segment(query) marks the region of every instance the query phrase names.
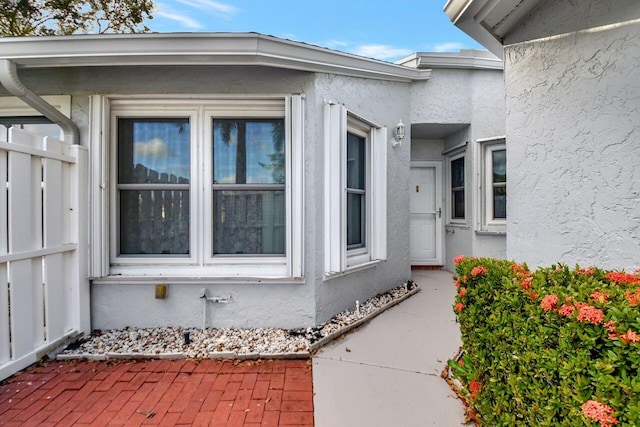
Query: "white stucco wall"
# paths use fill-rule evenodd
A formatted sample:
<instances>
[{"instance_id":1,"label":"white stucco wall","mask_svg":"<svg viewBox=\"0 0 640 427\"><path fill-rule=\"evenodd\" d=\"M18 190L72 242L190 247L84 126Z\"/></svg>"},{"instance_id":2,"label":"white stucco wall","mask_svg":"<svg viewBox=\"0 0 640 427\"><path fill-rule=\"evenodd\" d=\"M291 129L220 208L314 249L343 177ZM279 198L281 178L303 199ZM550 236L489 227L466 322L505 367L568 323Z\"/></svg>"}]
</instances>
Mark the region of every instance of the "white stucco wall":
<instances>
[{"instance_id":1,"label":"white stucco wall","mask_svg":"<svg viewBox=\"0 0 640 427\"><path fill-rule=\"evenodd\" d=\"M481 191L478 178L480 152L476 140L505 135L504 78L501 70L471 69L433 69L430 81L413 83L411 90L411 111L412 123L449 124L463 124L468 126L445 137L443 146L436 144L440 149L440 154L436 159L433 148L427 149L428 140L416 141L419 147L412 152L412 160L422 160L426 152L431 160L442 160L446 183L446 157L441 155L442 151L455 147L461 143L468 142L465 155L466 189L465 193L466 211L466 225L445 225L445 243L444 260L446 269L453 270L452 258L460 254L504 258L506 254L506 239L504 234L479 233ZM448 209L450 202L445 190L443 205Z\"/></svg>"},{"instance_id":2,"label":"white stucco wall","mask_svg":"<svg viewBox=\"0 0 640 427\"><path fill-rule=\"evenodd\" d=\"M509 196L507 248L508 256L533 266L559 262L615 268L635 269L640 266L640 83L638 76L640 65L640 8L635 0L613 2L595 1L566 2L557 0L545 2L520 29L507 39L505 49L507 100L508 192Z\"/></svg>"},{"instance_id":3,"label":"white stucco wall","mask_svg":"<svg viewBox=\"0 0 640 427\"><path fill-rule=\"evenodd\" d=\"M158 283L168 283L167 299L155 299L155 284L121 283L115 284L92 284L91 291L92 329L121 328L125 326L147 327L168 325L201 326L203 318L203 302L199 297L201 288L206 288L209 296L233 297L230 304L209 304L207 308L207 325L221 327L255 327L259 326L296 327L315 325L315 291L312 282L275 284L224 283L218 279L215 283L173 284L168 280L158 279ZM23 70L20 75L26 86L40 94L72 93L72 119L79 125L82 145L88 146L89 130L89 94L212 94L280 94L303 93L313 89L314 76L308 73L265 68L199 67L192 69L181 67L164 67L160 69L140 68L125 70L121 68L104 68L57 69L49 70ZM311 228L305 233L305 266L313 272L315 261L315 230ZM306 180L305 193L313 195L314 180ZM307 139L306 152L313 152L309 147L317 142ZM307 122L313 122L320 119L307 116ZM314 163L305 159L305 169ZM305 217L305 223L313 225L313 221Z\"/></svg>"},{"instance_id":4,"label":"white stucco wall","mask_svg":"<svg viewBox=\"0 0 640 427\"><path fill-rule=\"evenodd\" d=\"M154 283L141 284L124 279L121 283L93 283L91 291L92 328L97 329L121 328L127 326L149 327L166 325L201 326L203 318L203 302L199 297L201 288L206 288L210 296L232 296L230 304L208 304L207 325L219 327L307 327L323 322L338 312L370 297L400 284L410 277L409 258L408 195L405 189L409 171L409 143L393 150L388 143L388 211L388 260L372 268L324 282L324 127L324 100L344 103L352 112L392 130L398 119L409 119L408 83L398 83L265 68L219 67L164 67L160 69L140 68L130 69L110 68L93 68L40 70L24 70L20 76L27 86L41 94L72 93L72 119L79 125L82 145L89 146L89 94L212 94L305 94L304 202L304 263L305 277L303 283L227 283L223 280L202 281L192 284L178 284L158 278L158 283L168 283L167 299L155 299Z\"/></svg>"},{"instance_id":5,"label":"white stucco wall","mask_svg":"<svg viewBox=\"0 0 640 427\"><path fill-rule=\"evenodd\" d=\"M309 120L306 137L310 146L309 161L313 162L314 177L321 182L308 194L306 209L314 213L311 227L317 231L311 251L316 260L314 275L316 294L317 323L324 322L336 313L354 306L356 300L363 301L379 293L399 285L410 277L409 243L409 197L407 186L409 175L410 143L392 147L390 143L393 130L400 119L407 122L410 115L408 99L410 84L319 74L316 80L314 90L306 95ZM389 138L386 142L387 160L387 260L371 268L323 281L324 270L323 259L324 217L323 191L324 167L323 124L322 119L325 100L344 104L348 110L380 126L387 126ZM408 128L406 140L410 139L410 132Z\"/></svg>"}]
</instances>

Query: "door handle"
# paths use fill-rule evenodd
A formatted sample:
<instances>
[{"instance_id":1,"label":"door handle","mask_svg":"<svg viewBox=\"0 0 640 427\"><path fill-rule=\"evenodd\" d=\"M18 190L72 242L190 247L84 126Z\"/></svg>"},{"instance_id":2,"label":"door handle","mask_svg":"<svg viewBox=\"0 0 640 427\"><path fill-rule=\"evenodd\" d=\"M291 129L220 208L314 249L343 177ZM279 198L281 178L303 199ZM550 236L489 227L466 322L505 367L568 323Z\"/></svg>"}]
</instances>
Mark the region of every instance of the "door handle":
<instances>
[{"instance_id":1,"label":"door handle","mask_svg":"<svg viewBox=\"0 0 640 427\"><path fill-rule=\"evenodd\" d=\"M438 218L442 218L441 217L442 210L440 206L438 209Z\"/></svg>"}]
</instances>

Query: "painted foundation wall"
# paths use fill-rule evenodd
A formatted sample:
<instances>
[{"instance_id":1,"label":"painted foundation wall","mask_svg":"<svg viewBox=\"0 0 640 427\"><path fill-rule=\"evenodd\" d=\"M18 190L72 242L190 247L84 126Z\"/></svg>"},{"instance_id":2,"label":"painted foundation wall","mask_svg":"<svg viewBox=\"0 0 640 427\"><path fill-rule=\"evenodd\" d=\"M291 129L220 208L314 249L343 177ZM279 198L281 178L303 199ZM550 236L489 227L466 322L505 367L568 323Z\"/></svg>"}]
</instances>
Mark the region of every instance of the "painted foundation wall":
<instances>
[{"instance_id":1,"label":"painted foundation wall","mask_svg":"<svg viewBox=\"0 0 640 427\"><path fill-rule=\"evenodd\" d=\"M563 262L569 265L594 265L609 268L634 270L640 266L640 81L637 76L640 65L640 8L635 0L613 2L590 0L572 2L546 1L528 18L528 22L506 40L505 50L507 98L508 170L508 219L507 251L509 257L533 266Z\"/></svg>"}]
</instances>

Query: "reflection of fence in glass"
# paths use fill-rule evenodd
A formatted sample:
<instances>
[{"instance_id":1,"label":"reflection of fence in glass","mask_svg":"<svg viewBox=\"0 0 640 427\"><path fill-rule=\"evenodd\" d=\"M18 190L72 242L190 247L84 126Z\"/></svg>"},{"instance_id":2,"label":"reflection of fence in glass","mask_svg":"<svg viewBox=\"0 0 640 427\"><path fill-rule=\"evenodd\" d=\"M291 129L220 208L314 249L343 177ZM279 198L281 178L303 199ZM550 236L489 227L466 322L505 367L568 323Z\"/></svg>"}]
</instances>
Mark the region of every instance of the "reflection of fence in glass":
<instances>
[{"instance_id":1,"label":"reflection of fence in glass","mask_svg":"<svg viewBox=\"0 0 640 427\"><path fill-rule=\"evenodd\" d=\"M125 255L130 254L149 254L184 255L189 254L189 189L182 189L189 184L189 180L184 178L155 171L138 164L135 168L135 182L148 183L149 189L140 190L136 189L120 191L120 253ZM180 188L172 189L172 185Z\"/></svg>"},{"instance_id":2,"label":"reflection of fence in glass","mask_svg":"<svg viewBox=\"0 0 640 427\"><path fill-rule=\"evenodd\" d=\"M245 190L239 191L219 190L214 192L214 199L213 203L214 213L213 248L214 254L285 254L285 192L281 190Z\"/></svg>"}]
</instances>

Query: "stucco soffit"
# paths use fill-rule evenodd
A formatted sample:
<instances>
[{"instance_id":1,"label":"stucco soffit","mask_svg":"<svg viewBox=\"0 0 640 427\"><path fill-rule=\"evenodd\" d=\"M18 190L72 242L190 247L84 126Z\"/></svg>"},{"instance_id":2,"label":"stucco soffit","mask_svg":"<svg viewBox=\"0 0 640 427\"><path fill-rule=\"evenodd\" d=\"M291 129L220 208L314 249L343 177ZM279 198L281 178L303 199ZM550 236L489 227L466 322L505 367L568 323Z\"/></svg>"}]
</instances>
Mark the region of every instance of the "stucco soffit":
<instances>
[{"instance_id":1,"label":"stucco soffit","mask_svg":"<svg viewBox=\"0 0 640 427\"><path fill-rule=\"evenodd\" d=\"M0 59L10 59L22 68L72 67L87 66L139 66L174 65L256 65L315 72L329 73L367 78L406 82L429 79L430 70L421 70L340 52L307 44L247 33L237 34L217 34L153 34L10 38L0 39Z\"/></svg>"}]
</instances>

